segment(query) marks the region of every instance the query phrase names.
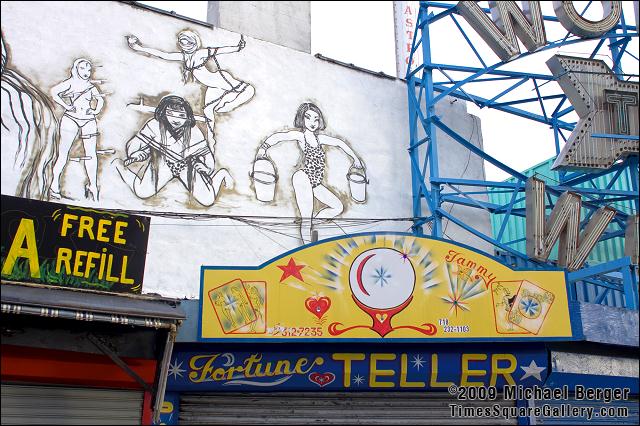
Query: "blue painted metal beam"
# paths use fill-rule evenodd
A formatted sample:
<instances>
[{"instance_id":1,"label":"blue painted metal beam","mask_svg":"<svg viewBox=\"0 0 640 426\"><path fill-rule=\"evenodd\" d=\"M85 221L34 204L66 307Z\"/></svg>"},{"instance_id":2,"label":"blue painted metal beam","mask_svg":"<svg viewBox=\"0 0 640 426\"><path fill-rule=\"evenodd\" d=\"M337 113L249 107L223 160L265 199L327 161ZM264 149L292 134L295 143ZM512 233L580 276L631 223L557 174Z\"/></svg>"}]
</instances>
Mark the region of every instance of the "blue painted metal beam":
<instances>
[{"instance_id":1,"label":"blue painted metal beam","mask_svg":"<svg viewBox=\"0 0 640 426\"><path fill-rule=\"evenodd\" d=\"M528 81L529 81L530 77L529 78L528 76L521 79L517 82L501 92L492 98L486 101L483 105L483 106L488 107L495 103L493 102L495 101L501 97L511 92L522 85Z\"/></svg>"},{"instance_id":2,"label":"blue painted metal beam","mask_svg":"<svg viewBox=\"0 0 640 426\"><path fill-rule=\"evenodd\" d=\"M488 181L483 181L467 179L456 178L438 177L431 177L430 180L435 183L446 184L472 186L503 188L513 189L519 186L515 183L510 182ZM524 179L520 180L526 180L526 175Z\"/></svg>"},{"instance_id":3,"label":"blue painted metal beam","mask_svg":"<svg viewBox=\"0 0 640 426\"><path fill-rule=\"evenodd\" d=\"M435 127L431 119L435 114L434 90L433 79L433 73L431 67L425 67L423 74L423 84L425 88L425 94L426 116L428 122L425 127L426 135L430 139L429 150L429 168L430 176L439 176L439 164L437 142ZM442 237L442 225L440 216L437 208L440 204L440 186L432 184L430 193L426 196L430 198L433 209L431 212L433 216L432 227L432 236ZM431 51L429 23L422 28L422 49L424 64L431 64ZM427 20L428 6L420 9L421 20Z\"/></svg>"},{"instance_id":4,"label":"blue painted metal beam","mask_svg":"<svg viewBox=\"0 0 640 426\"><path fill-rule=\"evenodd\" d=\"M518 186L514 190L510 201L505 213L505 217L504 217L502 222L501 227L496 238L498 241L502 241L502 237L507 225L513 207L516 202L517 196L522 185L522 181L518 181Z\"/></svg>"},{"instance_id":5,"label":"blue painted metal beam","mask_svg":"<svg viewBox=\"0 0 640 426\"><path fill-rule=\"evenodd\" d=\"M629 135L617 134L607 134L593 133L590 137L597 138L615 139L626 140L639 140L638 136Z\"/></svg>"},{"instance_id":6,"label":"blue painted metal beam","mask_svg":"<svg viewBox=\"0 0 640 426\"><path fill-rule=\"evenodd\" d=\"M450 64L434 63L425 63L425 68L438 69L448 71L464 72L471 73L478 76L486 75L505 76L519 78L534 78L542 80L554 81L555 77L553 75L539 74L534 74L516 71L502 70L494 68L501 64L499 63L489 67L474 67Z\"/></svg>"},{"instance_id":7,"label":"blue painted metal beam","mask_svg":"<svg viewBox=\"0 0 640 426\"><path fill-rule=\"evenodd\" d=\"M625 161L621 163L615 164L608 169L594 172L587 173L583 172L578 172L571 174L566 175L565 179L561 180L561 184L564 185L574 187L587 181L591 179L595 179L608 174L631 166L632 157L628 157Z\"/></svg>"},{"instance_id":8,"label":"blue painted metal beam","mask_svg":"<svg viewBox=\"0 0 640 426\"><path fill-rule=\"evenodd\" d=\"M620 270L620 269L631 266L631 259L628 257L623 257L623 258L608 262L597 265L592 267L584 268L578 271L572 272L567 273L567 280L572 282L581 280L582 279Z\"/></svg>"},{"instance_id":9,"label":"blue painted metal beam","mask_svg":"<svg viewBox=\"0 0 640 426\"><path fill-rule=\"evenodd\" d=\"M479 78L472 81L467 82L467 84L481 83L491 81L501 81L514 80L519 78L520 77L510 76L504 76L502 77L497 77ZM434 82L434 84L454 84L459 82L463 80L449 80L446 82Z\"/></svg>"},{"instance_id":10,"label":"blue painted metal beam","mask_svg":"<svg viewBox=\"0 0 640 426\"><path fill-rule=\"evenodd\" d=\"M452 222L474 235L486 241L503 250L512 254L512 255L525 261L529 260L526 255L524 255L521 253L485 234L469 226L460 220L451 215L443 209L438 209L441 215L445 217ZM540 267L543 268L542 264Z\"/></svg>"},{"instance_id":11,"label":"blue painted metal beam","mask_svg":"<svg viewBox=\"0 0 640 426\"><path fill-rule=\"evenodd\" d=\"M448 8L446 8L443 6L438 6L429 2L428 6L435 7L445 8L445 10L441 12L432 15L427 18L427 24L430 25L440 20L457 12L456 8L456 4L450 4Z\"/></svg>"},{"instance_id":12,"label":"blue painted metal beam","mask_svg":"<svg viewBox=\"0 0 640 426\"><path fill-rule=\"evenodd\" d=\"M454 23L457 27L460 32L463 36L465 40L472 50L481 64L484 68L488 67L477 50L455 17L455 15L451 14L450 16Z\"/></svg>"},{"instance_id":13,"label":"blue painted metal beam","mask_svg":"<svg viewBox=\"0 0 640 426\"><path fill-rule=\"evenodd\" d=\"M508 106L494 106L493 109L505 112L531 120L549 125L552 124L550 120L541 115L535 114L528 111ZM487 99L476 95L454 91L447 94L456 98L467 99L471 96L473 103L481 104L487 101ZM570 123L558 120L558 127L567 130L572 131L575 127L575 123ZM434 85L434 90L440 92L448 90L440 85Z\"/></svg>"},{"instance_id":14,"label":"blue painted metal beam","mask_svg":"<svg viewBox=\"0 0 640 426\"><path fill-rule=\"evenodd\" d=\"M433 117L433 123L445 133L469 150L495 166L515 177L521 180L525 180L528 178L521 173L505 165L468 141L463 137L444 124L438 117Z\"/></svg>"},{"instance_id":15,"label":"blue painted metal beam","mask_svg":"<svg viewBox=\"0 0 640 426\"><path fill-rule=\"evenodd\" d=\"M504 207L498 204L486 202L465 197L456 196L448 195L442 195L442 203L450 203L462 205L469 207L478 208L485 210L491 213L495 213L496 211L500 210Z\"/></svg>"},{"instance_id":16,"label":"blue painted metal beam","mask_svg":"<svg viewBox=\"0 0 640 426\"><path fill-rule=\"evenodd\" d=\"M523 99L504 102L494 103L493 102L492 107L501 106L506 106L527 103L534 102L538 102L548 100L563 98L566 96L564 95L547 95L549 96L536 97ZM544 113L545 120L550 121L548 117Z\"/></svg>"},{"instance_id":17,"label":"blue painted metal beam","mask_svg":"<svg viewBox=\"0 0 640 426\"><path fill-rule=\"evenodd\" d=\"M512 249L509 245L523 239L504 244L501 240L509 217L525 216L525 208L515 207L521 203L525 176L488 155L444 124L435 114L434 105L448 96L469 100L479 106L485 106L553 127L556 152L560 152L560 140L567 140L563 131L572 131L576 124L561 119L575 110L570 106L563 109L567 99L563 93L542 96L540 86L555 80L552 75L523 73L500 69L505 63L501 62L488 66L480 53L457 20L455 3L422 2L417 27L423 30L420 40L415 30L412 54L419 46L423 51L424 62L406 74L413 78L408 81L410 120L413 131L409 145L414 193L414 203L420 204L423 197L432 212L431 216L415 215L414 230L427 223L432 224L432 235L441 236L441 219L446 219L511 255L521 263L532 263L539 268L545 266L529 260L524 254ZM517 178L518 182L491 182L448 178L439 176L436 136L436 127L473 153ZM432 63L429 25L450 16L455 26L471 48L482 67ZM614 184L611 180L604 190L596 188L575 188L576 185L592 182L599 174L569 173L561 172L561 185L548 185L547 197L550 207L562 191L571 190L585 197L583 204L589 217L600 205L633 198L638 208L637 182L633 182L636 192L612 190ZM463 223L441 206L445 203L459 204L504 214L497 240ZM629 35L637 36L635 29L623 22L610 33L599 37L597 46L591 56L595 56L608 38L611 42L614 62L618 62L627 49L628 40L623 39ZM469 84L501 80L518 80L507 89L486 99L465 89ZM621 284L608 282L603 273L585 279L601 285L595 300L603 301L608 291L620 291ZM513 91L531 79L537 96L499 102L500 98ZM628 282L635 282L634 268L613 264L624 274L625 299L630 300L627 306L637 305L637 291L634 300L629 298L634 294ZM471 197L490 193L489 189L512 192L507 204L488 203ZM584 41L578 37L569 35L563 39L549 42L539 52ZM619 226L619 230L606 232L601 236L603 240L621 235L623 231L621 218L627 215L620 211L610 229ZM614 180L619 179L626 167L638 163L636 158L625 161L625 167L615 166L601 174L616 172ZM426 144L423 167L419 168L418 149ZM434 82L434 71L442 73L448 81ZM516 106L533 108L531 102L538 102L539 114ZM468 73L465 78L449 76L448 72ZM513 59L510 64L533 53L526 51ZM426 136L418 140L418 125L422 126ZM465 186L482 189L462 190L451 185ZM547 107L555 103L551 116L547 112ZM632 177L638 177L638 170L629 170ZM429 7L440 10L435 14L427 12ZM602 134L597 136L610 139L616 135ZM595 267L602 271L602 265L585 269L593 272ZM544 19L557 22L555 16ZM453 192L443 191L448 185Z\"/></svg>"}]
</instances>

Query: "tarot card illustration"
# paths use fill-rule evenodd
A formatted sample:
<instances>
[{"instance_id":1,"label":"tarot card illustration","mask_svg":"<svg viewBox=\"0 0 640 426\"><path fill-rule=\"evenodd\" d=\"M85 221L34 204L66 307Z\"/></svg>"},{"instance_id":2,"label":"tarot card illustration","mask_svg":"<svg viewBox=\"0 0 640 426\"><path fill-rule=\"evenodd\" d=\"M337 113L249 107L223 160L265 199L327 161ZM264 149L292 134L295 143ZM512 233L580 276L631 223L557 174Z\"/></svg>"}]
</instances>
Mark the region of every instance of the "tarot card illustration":
<instances>
[{"instance_id":1,"label":"tarot card illustration","mask_svg":"<svg viewBox=\"0 0 640 426\"><path fill-rule=\"evenodd\" d=\"M521 286L523 281L503 281L501 282L495 282L491 284L492 301L496 330L499 334L530 334L530 332L518 326L509 320L509 315Z\"/></svg>"},{"instance_id":2,"label":"tarot card illustration","mask_svg":"<svg viewBox=\"0 0 640 426\"><path fill-rule=\"evenodd\" d=\"M258 316L252 306L250 297L240 279L235 279L214 289L209 292L209 297L212 303L220 324L225 334L229 334L242 328L247 327L258 320Z\"/></svg>"},{"instance_id":3,"label":"tarot card illustration","mask_svg":"<svg viewBox=\"0 0 640 426\"><path fill-rule=\"evenodd\" d=\"M267 302L266 295L266 282L262 281L243 281L242 283L247 295L248 295L251 306L256 316L256 320L230 333L232 334L262 334L266 332L266 306Z\"/></svg>"},{"instance_id":4,"label":"tarot card illustration","mask_svg":"<svg viewBox=\"0 0 640 426\"><path fill-rule=\"evenodd\" d=\"M525 279L522 283L514 301L508 316L509 321L522 328L534 334L538 333L551 306L555 298L553 293L543 289Z\"/></svg>"}]
</instances>

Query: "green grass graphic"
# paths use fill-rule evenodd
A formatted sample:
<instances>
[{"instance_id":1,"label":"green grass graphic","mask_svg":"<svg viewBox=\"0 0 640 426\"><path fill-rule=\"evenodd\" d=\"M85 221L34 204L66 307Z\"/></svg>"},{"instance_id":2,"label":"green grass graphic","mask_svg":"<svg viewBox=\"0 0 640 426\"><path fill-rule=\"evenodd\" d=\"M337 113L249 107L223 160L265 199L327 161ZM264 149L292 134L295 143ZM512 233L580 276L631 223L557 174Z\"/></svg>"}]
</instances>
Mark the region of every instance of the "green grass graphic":
<instances>
[{"instance_id":1,"label":"green grass graphic","mask_svg":"<svg viewBox=\"0 0 640 426\"><path fill-rule=\"evenodd\" d=\"M100 290L107 291L111 289L115 283L104 280L98 279L96 270L92 270L87 278L67 275L64 269L58 274L55 270L55 261L51 259L44 260L40 265L40 279L31 277L29 264L27 259L22 258L17 260L10 274L2 274L2 278L13 281L34 282L42 284L78 288ZM5 263L6 257L2 256L2 266Z\"/></svg>"}]
</instances>

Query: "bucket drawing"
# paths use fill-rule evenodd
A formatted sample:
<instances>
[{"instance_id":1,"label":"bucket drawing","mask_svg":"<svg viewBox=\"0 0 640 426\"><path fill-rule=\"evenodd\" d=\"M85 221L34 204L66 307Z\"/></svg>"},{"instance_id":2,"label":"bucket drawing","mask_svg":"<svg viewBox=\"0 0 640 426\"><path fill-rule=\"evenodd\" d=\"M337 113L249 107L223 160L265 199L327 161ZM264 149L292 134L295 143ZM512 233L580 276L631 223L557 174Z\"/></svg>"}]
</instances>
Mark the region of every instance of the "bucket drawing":
<instances>
[{"instance_id":1,"label":"bucket drawing","mask_svg":"<svg viewBox=\"0 0 640 426\"><path fill-rule=\"evenodd\" d=\"M356 168L352 166L349 170L347 176L351 197L355 202L361 203L366 200L366 186L369 182L366 177L366 173L364 168Z\"/></svg>"},{"instance_id":2,"label":"bucket drawing","mask_svg":"<svg viewBox=\"0 0 640 426\"><path fill-rule=\"evenodd\" d=\"M252 172L249 174L253 181L257 200L264 202L270 202L274 199L276 184L278 177L273 163L269 158L264 157L256 159L254 163Z\"/></svg>"}]
</instances>

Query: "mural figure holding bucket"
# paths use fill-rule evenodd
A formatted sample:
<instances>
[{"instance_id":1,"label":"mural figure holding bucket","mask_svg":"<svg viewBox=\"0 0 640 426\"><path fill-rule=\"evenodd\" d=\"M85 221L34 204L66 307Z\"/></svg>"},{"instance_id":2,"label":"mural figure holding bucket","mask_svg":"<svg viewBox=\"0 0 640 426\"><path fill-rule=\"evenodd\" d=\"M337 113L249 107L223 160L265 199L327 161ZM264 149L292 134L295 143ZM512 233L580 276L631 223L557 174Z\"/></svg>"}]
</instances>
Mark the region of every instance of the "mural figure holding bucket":
<instances>
[{"instance_id":1,"label":"mural figure holding bucket","mask_svg":"<svg viewBox=\"0 0 640 426\"><path fill-rule=\"evenodd\" d=\"M172 180L177 178L199 204L207 207L213 205L222 185L231 186L234 182L226 168L215 171L215 162L213 154L200 130L196 125L196 119L188 102L180 97L171 95L163 98L154 111L154 115L135 136L128 141L126 147L127 156L122 165L117 164L116 169L135 195L144 199L154 196ZM147 162L135 171L128 167L139 162ZM143 106L142 110L149 108Z\"/></svg>"},{"instance_id":2,"label":"mural figure holding bucket","mask_svg":"<svg viewBox=\"0 0 640 426\"><path fill-rule=\"evenodd\" d=\"M261 172L261 176L268 176L273 166L268 167L267 149L281 142L288 141L296 141L303 155L302 167L293 174L292 181L301 221L300 226L300 233L303 245L311 241L312 225L312 218L333 218L342 213L344 206L341 200L329 189L323 183L324 179L326 155L323 146L334 146L339 148L353 160L352 170L359 170L364 177L364 166L362 161L350 147L347 143L340 139L319 132L326 128L326 122L320 109L314 103L304 103L298 108L294 121L294 130L275 133L266 138L257 151L254 167L254 181L258 198L262 201L271 201L273 193L271 191L271 199L264 197L263 183L256 180L256 171ZM314 198L327 206L313 215ZM364 187L358 195L364 201ZM272 179L272 186L275 187L275 179ZM362 185L367 184L363 180ZM267 173L263 171L268 168Z\"/></svg>"},{"instance_id":3,"label":"mural figure holding bucket","mask_svg":"<svg viewBox=\"0 0 640 426\"><path fill-rule=\"evenodd\" d=\"M3 33L1 39L1 72L2 104L1 135L3 144L15 144L15 155L2 155L2 168L12 168L21 171L15 179L8 178L14 174L2 173L2 189L15 188L14 194L19 197L47 200L52 179L52 169L58 155L58 127L52 104L44 93L19 72L9 67L9 60Z\"/></svg>"},{"instance_id":4,"label":"mural figure holding bucket","mask_svg":"<svg viewBox=\"0 0 640 426\"><path fill-rule=\"evenodd\" d=\"M150 55L168 61L182 62L182 71L184 83L195 80L206 87L203 111L207 125L207 139L211 148L215 146L215 113L228 113L252 99L255 93L254 87L248 83L237 79L228 71L221 69L217 55L239 52L246 44L242 35L237 45L231 46L203 47L199 36L196 32L187 30L179 33L176 39L181 52L166 52L141 45L138 37L131 35L126 37L128 45L132 50ZM210 62L211 58L216 67L212 70L205 65Z\"/></svg>"},{"instance_id":5,"label":"mural figure holding bucket","mask_svg":"<svg viewBox=\"0 0 640 426\"><path fill-rule=\"evenodd\" d=\"M85 198L98 201L99 189L97 179L98 168L97 149L97 140L98 130L96 117L101 111L104 105L103 96L90 79L92 71L92 65L90 61L80 57L74 61L71 70L71 77L52 87L50 92L53 100L58 104L63 107L65 111L60 121L60 154L53 168L53 179L49 193L51 199L61 199L60 177L69 160L69 152L79 133L82 140L85 153L83 158L88 181L85 187Z\"/></svg>"}]
</instances>

